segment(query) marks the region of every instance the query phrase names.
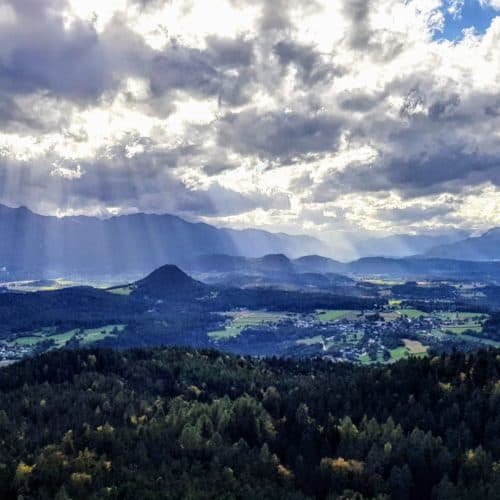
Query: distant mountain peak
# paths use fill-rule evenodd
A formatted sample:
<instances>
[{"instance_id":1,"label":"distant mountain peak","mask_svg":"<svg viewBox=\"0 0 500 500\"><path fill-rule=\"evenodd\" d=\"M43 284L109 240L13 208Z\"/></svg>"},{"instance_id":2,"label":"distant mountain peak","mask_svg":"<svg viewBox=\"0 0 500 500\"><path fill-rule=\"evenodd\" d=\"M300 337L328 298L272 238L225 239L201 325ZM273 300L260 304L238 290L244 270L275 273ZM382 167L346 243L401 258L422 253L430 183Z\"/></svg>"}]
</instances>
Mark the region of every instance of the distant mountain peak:
<instances>
[{"instance_id":1,"label":"distant mountain peak","mask_svg":"<svg viewBox=\"0 0 500 500\"><path fill-rule=\"evenodd\" d=\"M318 255L306 255L295 259L295 262L300 263L319 263L324 264L322 263L337 262L330 258Z\"/></svg>"},{"instance_id":2,"label":"distant mountain peak","mask_svg":"<svg viewBox=\"0 0 500 500\"><path fill-rule=\"evenodd\" d=\"M493 236L497 237L500 236L500 227L494 227L496 228L492 228L485 232L482 236Z\"/></svg>"},{"instance_id":3,"label":"distant mountain peak","mask_svg":"<svg viewBox=\"0 0 500 500\"><path fill-rule=\"evenodd\" d=\"M187 285L191 285L198 282L189 276L177 266L173 264L167 264L156 269L141 280L137 281L135 285L141 285L146 284L157 285L180 286L182 287Z\"/></svg>"},{"instance_id":4,"label":"distant mountain peak","mask_svg":"<svg viewBox=\"0 0 500 500\"><path fill-rule=\"evenodd\" d=\"M160 267L152 272L144 278L134 283L133 286L135 287L134 294L141 294L156 297L179 295L183 295L201 290L205 288L204 284L195 280L188 275L177 266L168 264Z\"/></svg>"},{"instance_id":5,"label":"distant mountain peak","mask_svg":"<svg viewBox=\"0 0 500 500\"><path fill-rule=\"evenodd\" d=\"M278 254L270 254L263 256L260 260L264 262L275 263L290 263L290 262L289 258L285 255L281 253L276 253Z\"/></svg>"},{"instance_id":6,"label":"distant mountain peak","mask_svg":"<svg viewBox=\"0 0 500 500\"><path fill-rule=\"evenodd\" d=\"M26 206L12 207L6 205L0 204L0 213L7 213L11 214L12 213L25 214L29 214L34 215L34 213L28 208Z\"/></svg>"},{"instance_id":7,"label":"distant mountain peak","mask_svg":"<svg viewBox=\"0 0 500 500\"><path fill-rule=\"evenodd\" d=\"M139 284L144 282L153 283L162 283L167 282L172 285L181 285L188 284L194 281L194 280L181 270L177 265L168 264L156 269L144 278L136 283Z\"/></svg>"},{"instance_id":8,"label":"distant mountain peak","mask_svg":"<svg viewBox=\"0 0 500 500\"><path fill-rule=\"evenodd\" d=\"M425 255L427 257L432 257L449 258L457 260L486 261L496 261L500 260L500 227L490 229L490 230L479 236L471 237L461 241L446 245L442 245L431 248Z\"/></svg>"}]
</instances>

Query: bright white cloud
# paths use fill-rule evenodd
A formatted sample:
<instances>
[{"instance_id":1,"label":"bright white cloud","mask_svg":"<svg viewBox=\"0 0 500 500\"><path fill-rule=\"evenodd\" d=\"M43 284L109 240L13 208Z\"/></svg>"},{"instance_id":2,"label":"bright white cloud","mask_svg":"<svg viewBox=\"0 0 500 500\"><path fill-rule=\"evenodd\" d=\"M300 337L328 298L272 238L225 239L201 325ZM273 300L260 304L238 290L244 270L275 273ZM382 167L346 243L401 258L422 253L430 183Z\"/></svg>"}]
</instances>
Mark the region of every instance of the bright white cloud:
<instances>
[{"instance_id":1,"label":"bright white cloud","mask_svg":"<svg viewBox=\"0 0 500 500\"><path fill-rule=\"evenodd\" d=\"M101 32L113 16L126 11L127 4L127 0L68 0L68 8L64 13L67 24L78 20L84 20L91 23Z\"/></svg>"},{"instance_id":2,"label":"bright white cloud","mask_svg":"<svg viewBox=\"0 0 500 500\"><path fill-rule=\"evenodd\" d=\"M494 9L500 10L500 0L479 0L480 4L484 7L490 7Z\"/></svg>"},{"instance_id":3,"label":"bright white cloud","mask_svg":"<svg viewBox=\"0 0 500 500\"><path fill-rule=\"evenodd\" d=\"M81 178L84 174L83 170L82 170L80 165L77 165L76 168L70 168L54 165L53 171L52 169L49 175L59 177L69 180L77 179Z\"/></svg>"},{"instance_id":4,"label":"bright white cloud","mask_svg":"<svg viewBox=\"0 0 500 500\"><path fill-rule=\"evenodd\" d=\"M139 4L134 8L128 8L128 21L131 27L145 38L148 43L155 49L160 50L171 40L175 40L184 45L195 48L202 49L206 48L206 37L213 35L224 37L233 38L254 32L259 10L258 5L244 4L239 4L230 0L212 0L208 3L190 0L174 0L164 3L159 9L144 10Z\"/></svg>"}]
</instances>

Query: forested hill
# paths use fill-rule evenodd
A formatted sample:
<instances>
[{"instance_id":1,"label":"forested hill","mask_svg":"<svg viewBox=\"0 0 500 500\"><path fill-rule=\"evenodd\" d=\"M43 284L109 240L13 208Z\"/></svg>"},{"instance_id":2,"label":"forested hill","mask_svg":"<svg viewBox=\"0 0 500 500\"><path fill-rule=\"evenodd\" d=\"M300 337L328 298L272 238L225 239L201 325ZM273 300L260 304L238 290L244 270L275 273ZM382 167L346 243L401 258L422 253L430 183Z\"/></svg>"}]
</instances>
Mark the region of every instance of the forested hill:
<instances>
[{"instance_id":1,"label":"forested hill","mask_svg":"<svg viewBox=\"0 0 500 500\"><path fill-rule=\"evenodd\" d=\"M409 360L385 367L367 368L317 361L261 360L230 356L216 352L176 349L117 351L102 350L80 351L65 350L30 359L0 370L0 495L1 499L29 498L196 499L200 498L233 499L375 498L380 499L494 499L500 490L500 351L493 351Z\"/></svg>"}]
</instances>

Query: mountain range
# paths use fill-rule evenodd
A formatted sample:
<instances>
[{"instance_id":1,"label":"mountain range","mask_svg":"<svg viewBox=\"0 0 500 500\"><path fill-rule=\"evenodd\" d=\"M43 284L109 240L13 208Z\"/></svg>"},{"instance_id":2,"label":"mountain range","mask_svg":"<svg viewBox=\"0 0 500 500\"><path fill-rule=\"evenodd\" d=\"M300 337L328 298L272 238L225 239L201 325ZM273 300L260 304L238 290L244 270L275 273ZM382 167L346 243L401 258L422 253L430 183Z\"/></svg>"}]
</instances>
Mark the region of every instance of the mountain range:
<instances>
[{"instance_id":1,"label":"mountain range","mask_svg":"<svg viewBox=\"0 0 500 500\"><path fill-rule=\"evenodd\" d=\"M322 287L326 285L333 286L348 286L352 283L350 278L357 279L378 276L385 278L414 279L435 279L500 281L500 262L479 262L437 258L419 257L403 258L367 257L346 263L315 255L306 256L294 259L290 259L280 253L257 258L249 258L224 255L213 255L201 256L191 261L184 260L181 264L182 268L206 282L221 284L241 285L284 283Z\"/></svg>"},{"instance_id":2,"label":"mountain range","mask_svg":"<svg viewBox=\"0 0 500 500\"><path fill-rule=\"evenodd\" d=\"M362 240L354 244L354 248L359 257L389 257L398 258L411 256L425 253L436 247L452 244L463 240L469 236L465 231L456 231L441 235L417 235L399 234L383 237L373 237Z\"/></svg>"},{"instance_id":3,"label":"mountain range","mask_svg":"<svg viewBox=\"0 0 500 500\"><path fill-rule=\"evenodd\" d=\"M82 275L87 277L108 275L113 276L143 274L168 262L178 262L204 254L222 254L258 257L271 253L285 253L291 257L312 253L327 253L328 249L320 240L307 236L295 236L252 229L240 230L219 228L203 223L192 223L172 215L135 214L112 217L108 219L79 216L62 218L38 215L23 207L11 208L0 205L0 279L16 279Z\"/></svg>"},{"instance_id":4,"label":"mountain range","mask_svg":"<svg viewBox=\"0 0 500 500\"><path fill-rule=\"evenodd\" d=\"M480 236L467 238L463 240L455 242L437 246L428 250L425 255L429 257L433 257L477 261L485 261L500 260L500 228L494 228Z\"/></svg>"},{"instance_id":5,"label":"mountain range","mask_svg":"<svg viewBox=\"0 0 500 500\"><path fill-rule=\"evenodd\" d=\"M316 256L308 256L295 259L290 259L282 254L271 254L258 258L251 258L218 254L200 256L191 261L185 260L179 264L183 268L203 281L211 284L241 287L256 286L268 286L329 289L354 285L354 281L350 278L337 272L341 270L346 271L346 265L332 259Z\"/></svg>"},{"instance_id":6,"label":"mountain range","mask_svg":"<svg viewBox=\"0 0 500 500\"><path fill-rule=\"evenodd\" d=\"M13 209L0 204L0 281L53 278L58 277L112 278L137 277L169 262L197 272L211 272L213 267L218 272L254 276L234 284L238 286L260 282L255 279L256 272L265 275L267 280L275 276L283 283L283 275L293 276L291 284L306 285L322 281L326 284L339 281L339 276L330 276L328 283L321 278L304 274L374 274L416 276L427 276L429 272L438 277L454 277L465 271L468 276L491 274L488 266L475 266L453 261L500 261L500 228L493 229L481 236L464 238L465 234L458 232L443 236L424 236L398 235L359 242L357 247L363 258L349 263L343 263L317 255L334 255L334 250L319 240L310 236L275 233L255 229L239 230L215 227L207 224L189 222L173 215L135 214L112 217L108 219L80 216L62 218L38 215L23 207Z\"/></svg>"}]
</instances>

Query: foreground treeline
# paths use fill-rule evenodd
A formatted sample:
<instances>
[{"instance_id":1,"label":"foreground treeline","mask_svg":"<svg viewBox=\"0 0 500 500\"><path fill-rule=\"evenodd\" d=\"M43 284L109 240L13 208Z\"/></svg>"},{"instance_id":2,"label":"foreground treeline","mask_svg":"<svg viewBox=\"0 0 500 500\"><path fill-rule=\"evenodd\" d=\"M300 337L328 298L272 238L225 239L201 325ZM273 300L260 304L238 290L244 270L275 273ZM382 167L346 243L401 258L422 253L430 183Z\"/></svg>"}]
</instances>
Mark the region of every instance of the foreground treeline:
<instances>
[{"instance_id":1,"label":"foreground treeline","mask_svg":"<svg viewBox=\"0 0 500 500\"><path fill-rule=\"evenodd\" d=\"M266 499L340 498L357 499L497 499L500 491L500 352L494 351L406 361L387 367L367 368L316 361L255 360L208 351L164 349L115 352L106 350L53 352L0 370L0 499L31 498L63 499L92 498L149 499L163 498Z\"/></svg>"}]
</instances>

